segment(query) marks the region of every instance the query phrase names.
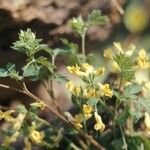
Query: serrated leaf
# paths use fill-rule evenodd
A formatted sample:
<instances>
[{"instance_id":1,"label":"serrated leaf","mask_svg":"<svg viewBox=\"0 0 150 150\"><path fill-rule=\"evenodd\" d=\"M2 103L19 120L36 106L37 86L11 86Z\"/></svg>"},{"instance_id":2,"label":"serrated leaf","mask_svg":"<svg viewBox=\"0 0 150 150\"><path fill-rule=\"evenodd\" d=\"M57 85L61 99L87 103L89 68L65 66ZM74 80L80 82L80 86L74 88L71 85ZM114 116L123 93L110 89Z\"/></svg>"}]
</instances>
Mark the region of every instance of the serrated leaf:
<instances>
[{"instance_id":1,"label":"serrated leaf","mask_svg":"<svg viewBox=\"0 0 150 150\"><path fill-rule=\"evenodd\" d=\"M93 10L88 16L87 20L88 26L95 25L104 25L107 21L108 23L108 17L101 14L101 11L97 10Z\"/></svg>"},{"instance_id":2,"label":"serrated leaf","mask_svg":"<svg viewBox=\"0 0 150 150\"><path fill-rule=\"evenodd\" d=\"M28 30L24 31L21 30L19 34L19 39L15 42L13 44L12 49L13 49L26 54L28 57L32 57L35 53L41 50L46 48L48 46L45 44L40 44L42 40L40 39L36 39L36 38L35 34L30 30L32 29L26 29Z\"/></svg>"},{"instance_id":3,"label":"serrated leaf","mask_svg":"<svg viewBox=\"0 0 150 150\"><path fill-rule=\"evenodd\" d=\"M121 70L121 73L120 73L122 77L122 79L130 81L130 80L134 79L135 75L135 70L134 72L133 65L134 65L132 61L130 60L131 59L124 54L122 53L119 54L115 55L114 59L118 65Z\"/></svg>"},{"instance_id":4,"label":"serrated leaf","mask_svg":"<svg viewBox=\"0 0 150 150\"><path fill-rule=\"evenodd\" d=\"M148 113L149 113L150 116L150 100L148 98L148 100L144 98L140 98L142 99L139 99L138 104L140 108L141 106L141 111L142 109Z\"/></svg>"},{"instance_id":5,"label":"serrated leaf","mask_svg":"<svg viewBox=\"0 0 150 150\"><path fill-rule=\"evenodd\" d=\"M139 93L142 89L140 85L136 83L132 83L134 84L131 84L125 87L125 89L124 93L126 97L131 98L131 97L134 98L132 96Z\"/></svg>"},{"instance_id":6,"label":"serrated leaf","mask_svg":"<svg viewBox=\"0 0 150 150\"><path fill-rule=\"evenodd\" d=\"M66 51L62 49L58 48L52 50L52 55L54 58L59 55L66 53Z\"/></svg>"},{"instance_id":7,"label":"serrated leaf","mask_svg":"<svg viewBox=\"0 0 150 150\"><path fill-rule=\"evenodd\" d=\"M20 74L16 71L16 67L15 64L10 63L9 62L5 68L0 68L0 77L9 77L16 80L21 80L22 78L22 77L18 75Z\"/></svg>"},{"instance_id":8,"label":"serrated leaf","mask_svg":"<svg viewBox=\"0 0 150 150\"><path fill-rule=\"evenodd\" d=\"M23 68L23 76L26 77L30 77L31 80L37 80L45 78L48 74L47 70L46 69L45 70L43 66L36 64L32 64L28 65L28 66Z\"/></svg>"},{"instance_id":9,"label":"serrated leaf","mask_svg":"<svg viewBox=\"0 0 150 150\"><path fill-rule=\"evenodd\" d=\"M51 62L48 61L47 58L43 57L40 57L36 59L36 61L37 63L42 65L46 67L48 70L52 71L54 67L51 63Z\"/></svg>"}]
</instances>

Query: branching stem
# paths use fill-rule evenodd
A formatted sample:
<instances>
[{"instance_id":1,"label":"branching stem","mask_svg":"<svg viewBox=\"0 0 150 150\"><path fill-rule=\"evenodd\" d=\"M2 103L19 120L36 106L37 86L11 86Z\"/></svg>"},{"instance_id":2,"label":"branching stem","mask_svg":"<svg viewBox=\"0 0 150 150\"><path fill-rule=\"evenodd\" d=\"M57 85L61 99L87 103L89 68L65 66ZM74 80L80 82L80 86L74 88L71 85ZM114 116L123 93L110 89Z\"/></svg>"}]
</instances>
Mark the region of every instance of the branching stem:
<instances>
[{"instance_id":1,"label":"branching stem","mask_svg":"<svg viewBox=\"0 0 150 150\"><path fill-rule=\"evenodd\" d=\"M67 120L67 119L54 109L50 106L46 105L47 109L48 109L54 114L58 117L64 122L68 124L77 130L80 134L80 135L86 139L92 144L99 150L105 150L105 148L95 140L92 136L85 133L81 130L76 128L75 127L72 123ZM30 97L36 101L39 102L42 100L36 96L29 91L26 86L25 82L23 82L24 89L20 89L9 86L8 85L0 84L0 87L7 89L8 89L19 92L20 93L22 93Z\"/></svg>"}]
</instances>

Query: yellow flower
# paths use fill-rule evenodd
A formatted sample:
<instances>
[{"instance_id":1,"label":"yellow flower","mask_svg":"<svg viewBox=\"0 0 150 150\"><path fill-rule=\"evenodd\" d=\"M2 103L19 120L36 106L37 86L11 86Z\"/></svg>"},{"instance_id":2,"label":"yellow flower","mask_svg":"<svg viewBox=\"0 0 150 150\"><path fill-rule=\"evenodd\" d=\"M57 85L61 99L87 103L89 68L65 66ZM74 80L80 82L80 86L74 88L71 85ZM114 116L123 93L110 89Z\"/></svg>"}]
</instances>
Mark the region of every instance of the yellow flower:
<instances>
[{"instance_id":1,"label":"yellow flower","mask_svg":"<svg viewBox=\"0 0 150 150\"><path fill-rule=\"evenodd\" d=\"M150 133L150 116L146 111L144 115L145 117L144 122L146 129L147 132Z\"/></svg>"},{"instance_id":2,"label":"yellow flower","mask_svg":"<svg viewBox=\"0 0 150 150\"><path fill-rule=\"evenodd\" d=\"M10 145L12 143L16 141L19 135L19 132L18 131L16 132L11 136L7 136L5 137L3 142L2 145L2 146L6 146L6 147Z\"/></svg>"},{"instance_id":3,"label":"yellow flower","mask_svg":"<svg viewBox=\"0 0 150 150\"><path fill-rule=\"evenodd\" d=\"M105 124L103 123L100 115L97 114L99 113L95 112L94 115L96 122L95 126L94 124L94 129L98 131L103 132L105 128Z\"/></svg>"},{"instance_id":4,"label":"yellow flower","mask_svg":"<svg viewBox=\"0 0 150 150\"><path fill-rule=\"evenodd\" d=\"M46 106L46 104L42 101L38 102L36 102L29 105L34 106L41 109L42 110L44 110Z\"/></svg>"},{"instance_id":5,"label":"yellow flower","mask_svg":"<svg viewBox=\"0 0 150 150\"><path fill-rule=\"evenodd\" d=\"M0 110L0 120L4 119L9 122L15 121L14 120L14 118L10 115L15 111L13 110L9 110L4 112Z\"/></svg>"},{"instance_id":6,"label":"yellow flower","mask_svg":"<svg viewBox=\"0 0 150 150\"><path fill-rule=\"evenodd\" d=\"M37 144L43 143L42 142L42 141L44 137L44 133L43 132L39 132L39 131L34 130L32 131L31 132L29 136L32 141Z\"/></svg>"},{"instance_id":7,"label":"yellow flower","mask_svg":"<svg viewBox=\"0 0 150 150\"><path fill-rule=\"evenodd\" d=\"M75 115L75 119L74 122L81 123L83 122L83 117L81 113Z\"/></svg>"},{"instance_id":8,"label":"yellow flower","mask_svg":"<svg viewBox=\"0 0 150 150\"><path fill-rule=\"evenodd\" d=\"M120 43L118 42L114 42L113 44L117 51L120 53L120 52L123 53L123 50Z\"/></svg>"},{"instance_id":9,"label":"yellow flower","mask_svg":"<svg viewBox=\"0 0 150 150\"><path fill-rule=\"evenodd\" d=\"M81 64L83 71L85 71L86 75L88 75L93 72L94 69L93 66L87 63L82 63L84 64Z\"/></svg>"},{"instance_id":10,"label":"yellow flower","mask_svg":"<svg viewBox=\"0 0 150 150\"><path fill-rule=\"evenodd\" d=\"M34 122L32 122L32 124L29 130L30 132L29 136L32 141L33 142L37 144L40 144L42 141L44 137L44 133L42 132L37 131L36 128L36 123Z\"/></svg>"},{"instance_id":11,"label":"yellow flower","mask_svg":"<svg viewBox=\"0 0 150 150\"><path fill-rule=\"evenodd\" d=\"M26 115L27 114L21 113L19 113L19 114L15 120L14 119L13 125L13 129L18 130L20 129Z\"/></svg>"},{"instance_id":12,"label":"yellow flower","mask_svg":"<svg viewBox=\"0 0 150 150\"><path fill-rule=\"evenodd\" d=\"M91 114L93 110L93 106L84 104L83 106L83 110L84 116L88 119L93 115Z\"/></svg>"},{"instance_id":13,"label":"yellow flower","mask_svg":"<svg viewBox=\"0 0 150 150\"><path fill-rule=\"evenodd\" d=\"M83 118L82 114L76 114L74 119L73 123L77 129L79 129L83 127L81 123L83 122Z\"/></svg>"},{"instance_id":14,"label":"yellow flower","mask_svg":"<svg viewBox=\"0 0 150 150\"><path fill-rule=\"evenodd\" d=\"M66 68L68 69L70 73L74 73L75 74L80 71L81 68L76 64L76 66L71 66L73 67L69 66Z\"/></svg>"},{"instance_id":15,"label":"yellow flower","mask_svg":"<svg viewBox=\"0 0 150 150\"><path fill-rule=\"evenodd\" d=\"M92 98L96 96L96 92L94 88L87 88L89 89L85 89L84 94L83 94L85 98L90 99L88 98Z\"/></svg>"},{"instance_id":16,"label":"yellow flower","mask_svg":"<svg viewBox=\"0 0 150 150\"><path fill-rule=\"evenodd\" d=\"M72 91L75 86L73 82L72 81L68 81L65 86L68 90Z\"/></svg>"},{"instance_id":17,"label":"yellow flower","mask_svg":"<svg viewBox=\"0 0 150 150\"><path fill-rule=\"evenodd\" d=\"M118 64L114 61L112 63L112 72L115 73L119 73L121 70Z\"/></svg>"},{"instance_id":18,"label":"yellow flower","mask_svg":"<svg viewBox=\"0 0 150 150\"><path fill-rule=\"evenodd\" d=\"M66 83L66 87L69 91L70 89L70 93L71 92L75 95L79 96L80 92L81 92L81 88L77 86L76 87L72 81L70 81Z\"/></svg>"},{"instance_id":19,"label":"yellow flower","mask_svg":"<svg viewBox=\"0 0 150 150\"><path fill-rule=\"evenodd\" d=\"M82 123L83 119L83 118L82 114L76 114L74 118L69 112L65 112L64 114L65 114L69 122L72 122L70 123L74 124L74 126L78 129L82 128L83 127L81 123Z\"/></svg>"},{"instance_id":20,"label":"yellow flower","mask_svg":"<svg viewBox=\"0 0 150 150\"><path fill-rule=\"evenodd\" d=\"M99 76L104 74L105 70L105 68L103 67L101 67L99 68L94 71L94 75Z\"/></svg>"},{"instance_id":21,"label":"yellow flower","mask_svg":"<svg viewBox=\"0 0 150 150\"><path fill-rule=\"evenodd\" d=\"M28 138L26 137L24 140L25 146L23 150L32 150L32 146Z\"/></svg>"},{"instance_id":22,"label":"yellow flower","mask_svg":"<svg viewBox=\"0 0 150 150\"><path fill-rule=\"evenodd\" d=\"M80 76L85 76L87 74L84 72L80 71L81 67L79 67L76 63L76 66L71 66L73 67L69 66L67 68L71 74L72 73L73 73Z\"/></svg>"},{"instance_id":23,"label":"yellow flower","mask_svg":"<svg viewBox=\"0 0 150 150\"><path fill-rule=\"evenodd\" d=\"M113 95L113 93L111 89L110 91L109 84L102 85L101 83L100 88L102 97L103 96L107 96L111 98Z\"/></svg>"},{"instance_id":24,"label":"yellow flower","mask_svg":"<svg viewBox=\"0 0 150 150\"><path fill-rule=\"evenodd\" d=\"M113 59L113 53L111 49L108 49L104 50L103 56L106 58L111 59Z\"/></svg>"},{"instance_id":25,"label":"yellow flower","mask_svg":"<svg viewBox=\"0 0 150 150\"><path fill-rule=\"evenodd\" d=\"M146 49L143 49L139 51L138 56L136 59L136 63L139 68L141 69L145 69L150 67L150 64L148 55L145 50Z\"/></svg>"}]
</instances>

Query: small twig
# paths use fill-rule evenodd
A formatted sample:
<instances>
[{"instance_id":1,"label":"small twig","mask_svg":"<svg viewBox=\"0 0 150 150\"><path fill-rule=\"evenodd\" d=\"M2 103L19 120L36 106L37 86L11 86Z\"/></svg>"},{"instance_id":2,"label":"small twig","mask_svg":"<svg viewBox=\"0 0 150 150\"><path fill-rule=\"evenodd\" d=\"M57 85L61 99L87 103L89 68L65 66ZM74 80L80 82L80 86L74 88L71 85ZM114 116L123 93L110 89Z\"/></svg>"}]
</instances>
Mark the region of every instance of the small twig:
<instances>
[{"instance_id":1,"label":"small twig","mask_svg":"<svg viewBox=\"0 0 150 150\"><path fill-rule=\"evenodd\" d=\"M46 107L54 114L58 117L63 121L68 124L69 124L79 132L81 136L87 139L92 144L96 147L97 147L97 149L101 150L105 150L105 148L101 145L91 136L83 132L82 130L78 129L70 122L63 116L54 109L51 107L47 105ZM25 82L23 82L24 90L23 90L9 86L8 85L0 84L0 88L1 87L15 91L18 91L16 92L22 93L34 99L35 101L39 102L42 100L36 96L29 91L26 86Z\"/></svg>"},{"instance_id":2,"label":"small twig","mask_svg":"<svg viewBox=\"0 0 150 150\"><path fill-rule=\"evenodd\" d=\"M112 0L113 3L116 7L122 16L124 13L125 13L123 9L118 3L116 0Z\"/></svg>"}]
</instances>

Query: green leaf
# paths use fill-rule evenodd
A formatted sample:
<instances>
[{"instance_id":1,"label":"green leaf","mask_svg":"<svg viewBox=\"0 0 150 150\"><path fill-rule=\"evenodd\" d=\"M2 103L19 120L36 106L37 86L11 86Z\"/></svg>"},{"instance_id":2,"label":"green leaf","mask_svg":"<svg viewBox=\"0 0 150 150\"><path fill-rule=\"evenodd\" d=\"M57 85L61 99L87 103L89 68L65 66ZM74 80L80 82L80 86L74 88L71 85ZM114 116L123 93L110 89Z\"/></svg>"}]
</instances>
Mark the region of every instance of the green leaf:
<instances>
[{"instance_id":1,"label":"green leaf","mask_svg":"<svg viewBox=\"0 0 150 150\"><path fill-rule=\"evenodd\" d=\"M27 109L24 107L26 106L20 105L18 107L17 105L16 112L19 113L25 113L26 114L27 113Z\"/></svg>"},{"instance_id":2,"label":"green leaf","mask_svg":"<svg viewBox=\"0 0 150 150\"><path fill-rule=\"evenodd\" d=\"M88 104L94 106L98 103L98 99L97 99L92 98L88 100L87 103Z\"/></svg>"},{"instance_id":3,"label":"green leaf","mask_svg":"<svg viewBox=\"0 0 150 150\"><path fill-rule=\"evenodd\" d=\"M8 75L8 71L6 69L2 68L0 68L0 77L7 77Z\"/></svg>"},{"instance_id":4,"label":"green leaf","mask_svg":"<svg viewBox=\"0 0 150 150\"><path fill-rule=\"evenodd\" d=\"M85 23L83 19L80 17L82 16L75 18L73 18L70 22L70 24L71 28L81 36L83 35L85 28Z\"/></svg>"},{"instance_id":5,"label":"green leaf","mask_svg":"<svg viewBox=\"0 0 150 150\"><path fill-rule=\"evenodd\" d=\"M54 67L51 63L51 62L48 61L47 58L40 56L42 57L37 58L36 61L37 63L42 65L46 67L46 68L52 72L52 71Z\"/></svg>"},{"instance_id":6,"label":"green leaf","mask_svg":"<svg viewBox=\"0 0 150 150\"><path fill-rule=\"evenodd\" d=\"M141 110L142 111L143 110L149 113L150 116L150 100L149 99L145 99L144 97L142 98L140 98L138 102L138 106Z\"/></svg>"},{"instance_id":7,"label":"green leaf","mask_svg":"<svg viewBox=\"0 0 150 150\"><path fill-rule=\"evenodd\" d=\"M21 30L19 34L19 40L17 40L17 41L13 43L12 49L16 50L22 53L24 53L29 57L33 57L35 53L41 50L46 48L48 46L45 44L40 44L42 40L40 39L36 39L36 38L35 34L30 30L32 29L26 29L28 30L24 31Z\"/></svg>"},{"instance_id":8,"label":"green leaf","mask_svg":"<svg viewBox=\"0 0 150 150\"><path fill-rule=\"evenodd\" d=\"M123 109L123 111L119 117L117 119L118 124L122 126L126 124L126 121L130 115L130 111L128 107L126 107L124 111Z\"/></svg>"},{"instance_id":9,"label":"green leaf","mask_svg":"<svg viewBox=\"0 0 150 150\"><path fill-rule=\"evenodd\" d=\"M108 20L108 17L101 14L101 11L97 10L93 10L88 16L87 21L88 26L95 25L104 25L107 21L108 23L109 18Z\"/></svg>"},{"instance_id":10,"label":"green leaf","mask_svg":"<svg viewBox=\"0 0 150 150\"><path fill-rule=\"evenodd\" d=\"M31 77L31 80L37 80L42 79L49 75L50 74L46 71L48 70L46 69L42 66L35 63L33 63L29 65L24 67L23 70L23 76L26 77Z\"/></svg>"},{"instance_id":11,"label":"green leaf","mask_svg":"<svg viewBox=\"0 0 150 150\"><path fill-rule=\"evenodd\" d=\"M133 98L134 95L139 93L142 89L140 85L136 83L132 83L134 84L129 84L129 85L125 87L125 91L124 92L125 96L129 98Z\"/></svg>"},{"instance_id":12,"label":"green leaf","mask_svg":"<svg viewBox=\"0 0 150 150\"><path fill-rule=\"evenodd\" d=\"M0 68L0 77L9 77L16 80L22 80L22 78L23 77L19 76L19 74L16 70L16 68L15 64L10 63L9 62L5 68Z\"/></svg>"},{"instance_id":13,"label":"green leaf","mask_svg":"<svg viewBox=\"0 0 150 150\"><path fill-rule=\"evenodd\" d=\"M70 80L67 78L67 77L60 74L56 74L54 78L55 81L56 79L56 81L61 83L65 83Z\"/></svg>"},{"instance_id":14,"label":"green leaf","mask_svg":"<svg viewBox=\"0 0 150 150\"><path fill-rule=\"evenodd\" d=\"M133 68L134 64L130 59L130 58L125 55L126 54L121 53L120 54L116 54L114 58L114 59L120 68L121 70L121 74L120 72L122 79L130 81L131 80L135 78L135 72Z\"/></svg>"},{"instance_id":15,"label":"green leaf","mask_svg":"<svg viewBox=\"0 0 150 150\"><path fill-rule=\"evenodd\" d=\"M74 43L70 42L66 39L64 38L59 39L63 42L62 43L66 45L67 47L67 49L64 49L68 52L72 52L70 53L75 54L76 53L78 49L78 45Z\"/></svg>"}]
</instances>

